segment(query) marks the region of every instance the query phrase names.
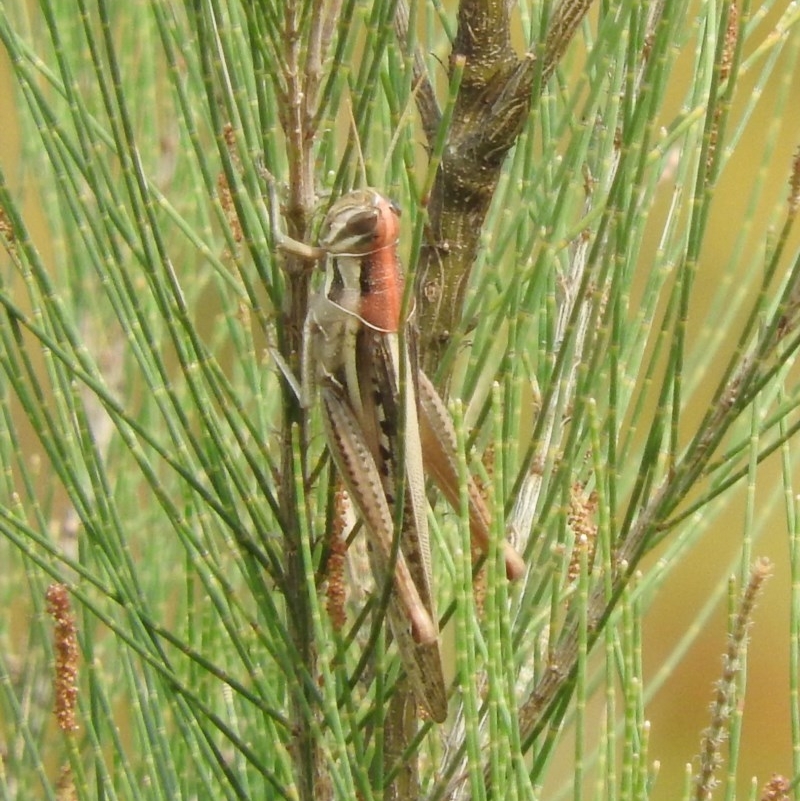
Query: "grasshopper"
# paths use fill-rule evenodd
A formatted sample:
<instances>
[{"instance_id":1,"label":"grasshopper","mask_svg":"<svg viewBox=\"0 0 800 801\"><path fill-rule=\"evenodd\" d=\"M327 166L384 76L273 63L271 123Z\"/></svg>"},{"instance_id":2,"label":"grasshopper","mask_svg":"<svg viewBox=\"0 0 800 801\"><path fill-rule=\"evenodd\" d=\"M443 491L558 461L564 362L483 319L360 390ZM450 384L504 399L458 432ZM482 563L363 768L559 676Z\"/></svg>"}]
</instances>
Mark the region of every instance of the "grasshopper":
<instances>
[{"instance_id":1,"label":"grasshopper","mask_svg":"<svg viewBox=\"0 0 800 801\"><path fill-rule=\"evenodd\" d=\"M326 261L325 284L311 302L306 320L303 362L303 394L306 404L312 385L318 391L329 451L366 529L371 566L378 586L393 582L386 615L418 703L435 722L443 722L447 714L447 698L438 639L439 629L434 597L427 520L425 473L432 475L451 504L458 507L459 493L456 435L444 402L417 364L413 325L402 314L404 278L398 254L400 210L378 190L367 188L348 193L333 204L322 225L317 249L282 237L278 243L289 252ZM482 552L488 552L490 517L477 485L470 479L468 491L471 536ZM503 543L507 577L514 580L524 574L524 562L509 543ZM396 503L403 503L399 546L393 561ZM402 462L405 475L397 475Z\"/></svg>"}]
</instances>

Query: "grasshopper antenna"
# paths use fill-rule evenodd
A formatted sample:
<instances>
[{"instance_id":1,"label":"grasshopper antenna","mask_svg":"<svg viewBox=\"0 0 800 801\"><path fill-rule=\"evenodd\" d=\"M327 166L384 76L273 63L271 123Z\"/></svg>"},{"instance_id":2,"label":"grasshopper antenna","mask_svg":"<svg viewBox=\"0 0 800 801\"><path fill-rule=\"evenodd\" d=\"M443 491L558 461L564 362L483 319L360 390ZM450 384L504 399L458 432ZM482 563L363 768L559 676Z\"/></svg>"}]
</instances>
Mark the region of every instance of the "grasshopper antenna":
<instances>
[{"instance_id":1,"label":"grasshopper antenna","mask_svg":"<svg viewBox=\"0 0 800 801\"><path fill-rule=\"evenodd\" d=\"M369 186L367 175L366 164L359 134L353 110L352 102L349 96L346 99L346 105L353 139L357 153L360 177L361 181L361 186Z\"/></svg>"}]
</instances>

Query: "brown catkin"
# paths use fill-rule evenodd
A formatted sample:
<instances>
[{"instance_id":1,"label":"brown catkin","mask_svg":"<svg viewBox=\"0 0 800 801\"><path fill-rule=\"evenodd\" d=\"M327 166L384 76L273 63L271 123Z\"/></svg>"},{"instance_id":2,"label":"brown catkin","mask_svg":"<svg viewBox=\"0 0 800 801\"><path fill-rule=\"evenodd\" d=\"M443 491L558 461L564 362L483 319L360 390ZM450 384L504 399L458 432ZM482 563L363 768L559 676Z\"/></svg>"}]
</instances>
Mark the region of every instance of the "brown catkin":
<instances>
[{"instance_id":1,"label":"brown catkin","mask_svg":"<svg viewBox=\"0 0 800 801\"><path fill-rule=\"evenodd\" d=\"M54 621L55 676L54 680L55 688L54 711L61 731L68 734L77 730L76 714L78 666L78 647L75 620L70 604L69 594L66 586L62 584L52 584L48 589L46 595L48 613Z\"/></svg>"}]
</instances>

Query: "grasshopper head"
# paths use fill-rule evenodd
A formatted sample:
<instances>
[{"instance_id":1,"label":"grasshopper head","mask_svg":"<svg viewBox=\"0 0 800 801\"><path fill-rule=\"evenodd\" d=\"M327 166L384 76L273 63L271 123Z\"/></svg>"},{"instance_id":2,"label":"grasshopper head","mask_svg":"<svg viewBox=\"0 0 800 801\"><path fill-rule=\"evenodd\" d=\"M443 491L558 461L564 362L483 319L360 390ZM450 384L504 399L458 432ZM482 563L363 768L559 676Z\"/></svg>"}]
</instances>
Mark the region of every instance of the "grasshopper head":
<instances>
[{"instance_id":1,"label":"grasshopper head","mask_svg":"<svg viewBox=\"0 0 800 801\"><path fill-rule=\"evenodd\" d=\"M398 239L400 210L398 206L375 189L367 188L351 192L343 196L331 207L322 225L319 241L319 246L333 256L361 256L396 245Z\"/></svg>"}]
</instances>

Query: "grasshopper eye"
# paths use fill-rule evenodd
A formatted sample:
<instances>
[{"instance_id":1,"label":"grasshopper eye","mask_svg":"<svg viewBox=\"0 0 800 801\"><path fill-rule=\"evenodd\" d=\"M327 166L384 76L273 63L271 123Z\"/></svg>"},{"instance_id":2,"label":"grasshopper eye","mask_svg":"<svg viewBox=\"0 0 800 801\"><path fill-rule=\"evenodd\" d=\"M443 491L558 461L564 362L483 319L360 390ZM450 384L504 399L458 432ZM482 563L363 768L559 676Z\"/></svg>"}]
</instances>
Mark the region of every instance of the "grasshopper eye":
<instances>
[{"instance_id":1,"label":"grasshopper eye","mask_svg":"<svg viewBox=\"0 0 800 801\"><path fill-rule=\"evenodd\" d=\"M329 252L335 254L357 254L369 252L377 235L378 215L374 208L350 208L342 210L335 214L333 209L326 219L320 239L320 246Z\"/></svg>"},{"instance_id":2,"label":"grasshopper eye","mask_svg":"<svg viewBox=\"0 0 800 801\"><path fill-rule=\"evenodd\" d=\"M342 197L332 206L323 223L318 244L330 254L341 256L345 255L360 256L374 251L378 247L394 244L398 227L397 221L401 215L399 206L374 189L357 190Z\"/></svg>"},{"instance_id":3,"label":"grasshopper eye","mask_svg":"<svg viewBox=\"0 0 800 801\"><path fill-rule=\"evenodd\" d=\"M378 221L378 215L375 209L365 209L363 210L353 211L345 223L343 229L342 233L348 237L356 239L372 240L376 235L376 228Z\"/></svg>"}]
</instances>

